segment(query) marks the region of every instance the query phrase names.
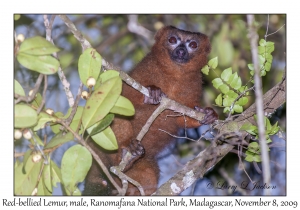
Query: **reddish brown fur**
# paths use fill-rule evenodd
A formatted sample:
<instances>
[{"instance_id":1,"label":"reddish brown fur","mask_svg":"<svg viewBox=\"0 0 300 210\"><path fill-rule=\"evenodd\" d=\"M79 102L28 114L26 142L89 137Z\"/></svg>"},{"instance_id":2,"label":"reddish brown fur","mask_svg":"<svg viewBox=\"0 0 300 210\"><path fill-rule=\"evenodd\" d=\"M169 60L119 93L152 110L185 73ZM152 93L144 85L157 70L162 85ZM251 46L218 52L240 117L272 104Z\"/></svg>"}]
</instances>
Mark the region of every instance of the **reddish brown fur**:
<instances>
[{"instance_id":1,"label":"reddish brown fur","mask_svg":"<svg viewBox=\"0 0 300 210\"><path fill-rule=\"evenodd\" d=\"M155 43L150 53L135 67L130 76L139 82L144 86L154 85L158 87L171 99L173 99L180 103L193 108L200 105L200 101L202 80L200 70L207 62L207 56L210 50L210 44L208 39L205 35L198 33L193 33L177 29L171 26L167 26L160 30L155 37ZM162 129L176 135L179 127L196 127L200 126L199 121L188 118L185 122L183 117L171 117L166 115L174 115L174 112L169 111L165 111L156 119L148 132L142 140L142 144L145 149L145 156L137 161L126 173L130 177L139 182L144 188L147 195L151 194L156 190L159 176L159 170L156 159L157 154L163 150L172 140L173 138L164 132L157 130ZM135 116L129 120L118 118L114 121L112 127L118 140L119 145L119 149L118 153L107 155L99 151L100 156L108 167L112 165L118 165L120 161L121 149L128 146L131 140L136 138L142 127L153 112L158 106L143 103L143 95L128 85L123 84L123 95L129 99L134 105L136 112ZM199 47L197 51L192 54L192 58L186 63L182 64L176 63L170 58L168 50L168 37L171 35L177 35L183 40L191 39L199 41ZM94 163L87 179L87 185L96 185L100 180L100 170ZM134 194L138 194L138 190L130 184L129 190L134 192ZM85 194L93 194L88 192Z\"/></svg>"}]
</instances>

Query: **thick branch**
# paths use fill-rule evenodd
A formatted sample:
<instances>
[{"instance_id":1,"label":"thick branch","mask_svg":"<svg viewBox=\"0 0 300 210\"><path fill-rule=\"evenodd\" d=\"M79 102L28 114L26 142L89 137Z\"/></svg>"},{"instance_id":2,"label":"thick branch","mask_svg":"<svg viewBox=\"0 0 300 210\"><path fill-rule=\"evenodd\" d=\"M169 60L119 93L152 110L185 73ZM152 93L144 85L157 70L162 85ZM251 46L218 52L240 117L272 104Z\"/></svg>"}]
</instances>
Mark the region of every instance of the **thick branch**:
<instances>
[{"instance_id":1,"label":"thick branch","mask_svg":"<svg viewBox=\"0 0 300 210\"><path fill-rule=\"evenodd\" d=\"M193 184L195 181L202 177L235 147L230 144L226 144L218 145L214 140L210 145L192 160L187 163L180 171L169 180L160 187L153 195L177 195ZM286 99L285 97L286 83L285 77L283 77L283 80L266 93L264 94L263 99L264 108L265 112L268 116L275 112L275 110L284 104ZM253 103L243 114L233 121L227 123L223 125L219 125L215 128L219 130L219 136L224 135L229 132L242 132L238 130L245 122L249 121L253 123L255 121L253 117L256 113L256 107Z\"/></svg>"}]
</instances>

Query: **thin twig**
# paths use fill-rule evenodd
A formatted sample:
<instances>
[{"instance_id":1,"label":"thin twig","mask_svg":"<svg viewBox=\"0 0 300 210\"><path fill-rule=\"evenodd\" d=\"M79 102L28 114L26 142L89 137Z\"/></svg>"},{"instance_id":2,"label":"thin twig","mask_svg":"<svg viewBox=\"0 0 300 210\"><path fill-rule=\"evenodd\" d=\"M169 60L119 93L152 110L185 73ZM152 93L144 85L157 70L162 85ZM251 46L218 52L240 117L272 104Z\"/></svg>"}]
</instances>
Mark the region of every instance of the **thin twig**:
<instances>
[{"instance_id":1,"label":"thin twig","mask_svg":"<svg viewBox=\"0 0 300 210\"><path fill-rule=\"evenodd\" d=\"M47 80L47 75L44 75L44 87L42 101L37 111L38 115L44 106L46 101L46 93L48 85Z\"/></svg>"},{"instance_id":2,"label":"thin twig","mask_svg":"<svg viewBox=\"0 0 300 210\"><path fill-rule=\"evenodd\" d=\"M59 65L58 71L59 72L57 72L65 91L70 108L71 107L73 107L74 103L74 98L72 93L70 89L70 84L67 80L60 66ZM54 43L51 37L52 30L52 26L56 15L52 15L50 22L49 24L49 21L46 14L45 16L44 14L44 23L46 30L46 40L50 41L53 45ZM56 51L53 55L56 58L58 58Z\"/></svg>"}]
</instances>

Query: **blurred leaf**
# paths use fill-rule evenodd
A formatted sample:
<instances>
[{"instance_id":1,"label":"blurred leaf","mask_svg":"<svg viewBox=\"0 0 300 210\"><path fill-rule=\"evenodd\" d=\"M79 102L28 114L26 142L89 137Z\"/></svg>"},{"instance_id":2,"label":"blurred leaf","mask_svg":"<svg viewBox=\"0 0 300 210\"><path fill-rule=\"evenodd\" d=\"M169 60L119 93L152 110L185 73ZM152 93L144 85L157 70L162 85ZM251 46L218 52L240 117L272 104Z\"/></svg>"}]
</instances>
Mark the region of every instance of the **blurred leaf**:
<instances>
[{"instance_id":1,"label":"blurred leaf","mask_svg":"<svg viewBox=\"0 0 300 210\"><path fill-rule=\"evenodd\" d=\"M265 67L266 72L267 71L270 71L271 67L271 63L267 62L266 62L264 67Z\"/></svg>"},{"instance_id":2,"label":"blurred leaf","mask_svg":"<svg viewBox=\"0 0 300 210\"><path fill-rule=\"evenodd\" d=\"M219 88L223 83L221 79L219 78L215 78L212 82L213 85L216 89L220 89Z\"/></svg>"},{"instance_id":3,"label":"blurred leaf","mask_svg":"<svg viewBox=\"0 0 300 210\"><path fill-rule=\"evenodd\" d=\"M218 106L222 106L222 94L219 94L215 100L215 102Z\"/></svg>"},{"instance_id":4,"label":"blurred leaf","mask_svg":"<svg viewBox=\"0 0 300 210\"><path fill-rule=\"evenodd\" d=\"M210 68L215 69L218 65L218 57L214 57L216 58L213 58L210 60L208 62L209 67L212 67Z\"/></svg>"},{"instance_id":5,"label":"blurred leaf","mask_svg":"<svg viewBox=\"0 0 300 210\"><path fill-rule=\"evenodd\" d=\"M233 91L234 90L229 90L226 95L228 95L228 97L235 99L238 97L238 94Z\"/></svg>"},{"instance_id":6,"label":"blurred leaf","mask_svg":"<svg viewBox=\"0 0 300 210\"><path fill-rule=\"evenodd\" d=\"M233 75L233 78L231 82L230 81L230 86L236 90L238 90L241 86L242 82L241 79L237 74L237 73L236 71Z\"/></svg>"},{"instance_id":7,"label":"blurred leaf","mask_svg":"<svg viewBox=\"0 0 300 210\"><path fill-rule=\"evenodd\" d=\"M234 111L238 113L242 113L243 111L243 107L237 104L235 104L233 108Z\"/></svg>"},{"instance_id":8,"label":"blurred leaf","mask_svg":"<svg viewBox=\"0 0 300 210\"><path fill-rule=\"evenodd\" d=\"M232 73L232 68L231 67L226 69L222 72L221 77L224 81L228 82L230 77L231 77Z\"/></svg>"},{"instance_id":9,"label":"blurred leaf","mask_svg":"<svg viewBox=\"0 0 300 210\"><path fill-rule=\"evenodd\" d=\"M64 69L70 65L74 57L74 54L72 53L67 53L63 54L60 56L59 57L61 68Z\"/></svg>"},{"instance_id":10,"label":"blurred leaf","mask_svg":"<svg viewBox=\"0 0 300 210\"><path fill-rule=\"evenodd\" d=\"M225 94L229 91L229 87L227 85L223 84L219 87L219 88L222 93Z\"/></svg>"},{"instance_id":11,"label":"blurred leaf","mask_svg":"<svg viewBox=\"0 0 300 210\"><path fill-rule=\"evenodd\" d=\"M248 102L248 98L247 97L243 97L241 98L237 101L237 103L238 105L243 106L247 104Z\"/></svg>"},{"instance_id":12,"label":"blurred leaf","mask_svg":"<svg viewBox=\"0 0 300 210\"><path fill-rule=\"evenodd\" d=\"M270 53L274 51L275 47L274 48L274 43L272 42L267 42L266 45L266 53Z\"/></svg>"},{"instance_id":13,"label":"blurred leaf","mask_svg":"<svg viewBox=\"0 0 300 210\"><path fill-rule=\"evenodd\" d=\"M209 73L209 69L208 65L205 65L201 70L202 73L206 75L210 74Z\"/></svg>"},{"instance_id":14,"label":"blurred leaf","mask_svg":"<svg viewBox=\"0 0 300 210\"><path fill-rule=\"evenodd\" d=\"M248 64L248 68L253 71L254 69L254 65L252 64Z\"/></svg>"},{"instance_id":15,"label":"blurred leaf","mask_svg":"<svg viewBox=\"0 0 300 210\"><path fill-rule=\"evenodd\" d=\"M232 98L227 97L227 99L226 97L223 101L223 106L231 106L231 105L234 101L236 99Z\"/></svg>"},{"instance_id":16,"label":"blurred leaf","mask_svg":"<svg viewBox=\"0 0 300 210\"><path fill-rule=\"evenodd\" d=\"M261 46L265 46L266 45L266 41L263 39L262 38L259 42L260 47Z\"/></svg>"}]
</instances>

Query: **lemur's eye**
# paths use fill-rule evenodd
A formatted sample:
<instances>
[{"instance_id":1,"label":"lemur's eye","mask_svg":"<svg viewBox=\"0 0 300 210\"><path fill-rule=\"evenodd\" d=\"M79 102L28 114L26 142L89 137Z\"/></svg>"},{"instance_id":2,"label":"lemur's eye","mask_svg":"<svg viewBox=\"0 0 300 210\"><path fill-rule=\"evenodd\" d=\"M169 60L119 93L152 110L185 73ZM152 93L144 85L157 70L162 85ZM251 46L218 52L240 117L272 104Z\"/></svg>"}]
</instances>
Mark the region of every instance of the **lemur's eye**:
<instances>
[{"instance_id":1,"label":"lemur's eye","mask_svg":"<svg viewBox=\"0 0 300 210\"><path fill-rule=\"evenodd\" d=\"M168 43L175 44L177 43L177 39L173 36L171 37L170 37L168 41L170 42Z\"/></svg>"},{"instance_id":2,"label":"lemur's eye","mask_svg":"<svg viewBox=\"0 0 300 210\"><path fill-rule=\"evenodd\" d=\"M193 48L193 49L197 48L198 45L197 44L195 41L193 41L189 43L189 47Z\"/></svg>"}]
</instances>

